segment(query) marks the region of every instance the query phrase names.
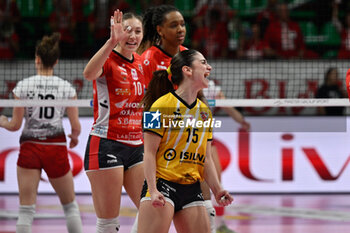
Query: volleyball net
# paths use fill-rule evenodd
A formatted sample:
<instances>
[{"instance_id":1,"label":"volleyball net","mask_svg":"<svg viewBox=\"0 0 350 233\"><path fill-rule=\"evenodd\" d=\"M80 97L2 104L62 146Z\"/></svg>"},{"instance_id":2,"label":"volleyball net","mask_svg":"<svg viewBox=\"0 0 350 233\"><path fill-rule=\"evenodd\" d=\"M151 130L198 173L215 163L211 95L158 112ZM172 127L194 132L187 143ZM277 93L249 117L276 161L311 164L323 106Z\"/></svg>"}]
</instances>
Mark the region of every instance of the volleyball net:
<instances>
[{"instance_id":1,"label":"volleyball net","mask_svg":"<svg viewBox=\"0 0 350 233\"><path fill-rule=\"evenodd\" d=\"M83 70L88 61L86 60L67 60L61 59L54 69L54 75L66 80L72 84L76 91L77 95L77 100L60 100L40 99L14 100L12 92L18 82L31 76L36 75L34 60L20 60L12 61L0 60L0 110L6 112L8 107L23 106L67 106L88 107L92 107L92 95L93 97L92 82L83 79ZM49 79L47 85L51 86Z\"/></svg>"},{"instance_id":2,"label":"volleyball net","mask_svg":"<svg viewBox=\"0 0 350 233\"><path fill-rule=\"evenodd\" d=\"M240 107L244 114L251 115L286 115L315 115L317 111L308 109L308 107L333 106L342 106L346 107L350 105L348 100L345 96L345 76L349 67L348 62L339 60L264 60L260 61L238 60L209 60L212 70L210 77L223 92L225 99L209 99L209 104L218 107ZM53 74L70 82L76 88L78 100L39 100L13 100L12 91L18 82L28 77L36 74L35 65L33 60L20 60L16 61L0 61L0 106L2 113L7 108L18 106L66 106L91 107L93 94L92 82L84 79L83 74L84 68L88 61L86 60L60 60L56 66ZM324 84L325 75L330 68L335 68L338 73L338 84L340 89L344 91L344 98L316 98L317 90ZM285 111L273 107L303 107L303 110ZM268 112L265 108L270 107Z\"/></svg>"}]
</instances>

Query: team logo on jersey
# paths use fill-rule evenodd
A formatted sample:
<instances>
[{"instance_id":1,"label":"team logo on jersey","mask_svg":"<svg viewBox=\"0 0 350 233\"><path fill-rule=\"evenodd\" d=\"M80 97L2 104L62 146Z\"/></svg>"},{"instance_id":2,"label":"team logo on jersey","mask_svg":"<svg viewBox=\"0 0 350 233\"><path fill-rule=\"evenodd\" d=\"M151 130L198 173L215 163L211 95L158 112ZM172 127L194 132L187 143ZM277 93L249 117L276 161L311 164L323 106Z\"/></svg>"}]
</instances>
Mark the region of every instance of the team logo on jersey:
<instances>
[{"instance_id":1,"label":"team logo on jersey","mask_svg":"<svg viewBox=\"0 0 350 233\"><path fill-rule=\"evenodd\" d=\"M146 129L159 129L161 126L161 117L160 119L161 114L158 109L156 112L144 112L143 115L143 127Z\"/></svg>"},{"instance_id":2,"label":"team logo on jersey","mask_svg":"<svg viewBox=\"0 0 350 233\"><path fill-rule=\"evenodd\" d=\"M209 116L210 115L206 112L201 112L200 114L202 119L205 121L207 121Z\"/></svg>"},{"instance_id":3,"label":"team logo on jersey","mask_svg":"<svg viewBox=\"0 0 350 233\"><path fill-rule=\"evenodd\" d=\"M131 73L133 80L136 80L134 81L138 80L137 70L135 69L131 69Z\"/></svg>"},{"instance_id":4,"label":"team logo on jersey","mask_svg":"<svg viewBox=\"0 0 350 233\"><path fill-rule=\"evenodd\" d=\"M176 155L176 151L174 149L170 148L171 149L167 149L164 153L164 159L168 161L170 161L174 159L175 159Z\"/></svg>"},{"instance_id":5,"label":"team logo on jersey","mask_svg":"<svg viewBox=\"0 0 350 233\"><path fill-rule=\"evenodd\" d=\"M143 64L144 62L144 65L148 66L150 63L150 61L146 59L147 60L144 60Z\"/></svg>"}]
</instances>

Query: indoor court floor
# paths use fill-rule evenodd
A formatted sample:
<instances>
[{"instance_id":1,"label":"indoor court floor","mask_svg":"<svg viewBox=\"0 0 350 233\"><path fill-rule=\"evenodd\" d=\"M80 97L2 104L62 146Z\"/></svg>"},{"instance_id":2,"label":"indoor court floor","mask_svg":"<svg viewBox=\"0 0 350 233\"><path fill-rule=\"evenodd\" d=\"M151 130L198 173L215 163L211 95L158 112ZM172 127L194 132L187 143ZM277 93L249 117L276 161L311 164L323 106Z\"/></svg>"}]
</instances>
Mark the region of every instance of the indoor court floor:
<instances>
[{"instance_id":1,"label":"indoor court floor","mask_svg":"<svg viewBox=\"0 0 350 233\"><path fill-rule=\"evenodd\" d=\"M236 194L234 203L230 206L226 207L225 220L229 228L233 230L237 233L350 233L350 196L345 194L322 194L318 195L304 194L291 195L287 194L278 195L274 194L250 195ZM50 233L63 233L67 232L64 218L62 210L56 195L39 195L37 201L36 207L37 211L33 225L33 233L49 232ZM0 233L15 233L15 227L18 204L18 196L1 194L0 197ZM80 207L83 225L84 233L94 233L96 219L92 203L91 195L77 195L77 201ZM126 194L122 196L122 205L120 213L121 233L125 233L129 232L134 221L136 213L136 209ZM170 233L176 232L174 226L171 226Z\"/></svg>"}]
</instances>

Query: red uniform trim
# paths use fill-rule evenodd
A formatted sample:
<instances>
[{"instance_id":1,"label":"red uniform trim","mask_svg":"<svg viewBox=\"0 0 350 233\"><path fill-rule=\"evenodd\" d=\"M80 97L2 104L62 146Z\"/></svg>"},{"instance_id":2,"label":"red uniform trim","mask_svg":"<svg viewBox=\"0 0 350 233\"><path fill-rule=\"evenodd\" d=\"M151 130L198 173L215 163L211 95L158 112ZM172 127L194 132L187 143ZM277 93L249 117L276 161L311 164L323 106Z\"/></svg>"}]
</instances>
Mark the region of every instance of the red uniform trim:
<instances>
[{"instance_id":1,"label":"red uniform trim","mask_svg":"<svg viewBox=\"0 0 350 233\"><path fill-rule=\"evenodd\" d=\"M98 170L99 168L99 160L98 156L100 141L100 137L92 136L91 137L89 149L89 170Z\"/></svg>"}]
</instances>

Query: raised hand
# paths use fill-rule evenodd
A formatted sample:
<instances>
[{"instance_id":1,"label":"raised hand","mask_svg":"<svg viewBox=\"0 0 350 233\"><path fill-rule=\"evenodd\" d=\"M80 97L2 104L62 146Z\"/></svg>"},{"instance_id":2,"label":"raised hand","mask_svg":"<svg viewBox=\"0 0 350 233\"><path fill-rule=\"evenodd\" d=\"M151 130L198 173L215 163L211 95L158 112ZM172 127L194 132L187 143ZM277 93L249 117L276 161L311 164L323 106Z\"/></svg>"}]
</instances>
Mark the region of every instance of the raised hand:
<instances>
[{"instance_id":1,"label":"raised hand","mask_svg":"<svg viewBox=\"0 0 350 233\"><path fill-rule=\"evenodd\" d=\"M119 41L126 39L128 36L128 31L132 30L131 29L131 27L127 27L125 30L123 27L122 21L123 15L123 14L119 9L115 11L113 16L111 16L111 33L110 38L112 42L116 45Z\"/></svg>"}]
</instances>

